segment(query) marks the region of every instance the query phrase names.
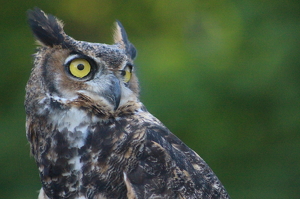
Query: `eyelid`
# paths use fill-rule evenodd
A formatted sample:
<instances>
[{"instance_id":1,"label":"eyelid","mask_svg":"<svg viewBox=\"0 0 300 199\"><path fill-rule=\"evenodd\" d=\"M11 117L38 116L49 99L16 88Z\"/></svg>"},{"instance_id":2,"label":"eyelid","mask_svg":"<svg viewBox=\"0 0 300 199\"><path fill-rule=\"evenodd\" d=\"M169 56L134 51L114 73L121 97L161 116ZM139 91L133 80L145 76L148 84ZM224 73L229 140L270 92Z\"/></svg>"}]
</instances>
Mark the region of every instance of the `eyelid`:
<instances>
[{"instance_id":1,"label":"eyelid","mask_svg":"<svg viewBox=\"0 0 300 199\"><path fill-rule=\"evenodd\" d=\"M125 69L128 68L129 68L129 71L131 73L132 73L133 65L132 64L128 64L122 69L113 69L111 68L107 70L114 71L119 71L120 72L124 71L128 71L128 70Z\"/></svg>"},{"instance_id":2,"label":"eyelid","mask_svg":"<svg viewBox=\"0 0 300 199\"><path fill-rule=\"evenodd\" d=\"M83 54L76 53L72 54L74 53L71 54L65 59L64 64L65 66L69 64L72 60L77 59L84 59L88 61L91 65L95 66L97 65L95 61L92 57L87 56Z\"/></svg>"},{"instance_id":3,"label":"eyelid","mask_svg":"<svg viewBox=\"0 0 300 199\"><path fill-rule=\"evenodd\" d=\"M64 64L65 65L69 64L71 61L77 58L81 58L81 56L77 54L71 54L73 55L68 56L65 61Z\"/></svg>"},{"instance_id":4,"label":"eyelid","mask_svg":"<svg viewBox=\"0 0 300 199\"><path fill-rule=\"evenodd\" d=\"M129 68L129 72L132 72L133 66L132 64L127 64L124 68L123 70L126 70L126 68Z\"/></svg>"}]
</instances>

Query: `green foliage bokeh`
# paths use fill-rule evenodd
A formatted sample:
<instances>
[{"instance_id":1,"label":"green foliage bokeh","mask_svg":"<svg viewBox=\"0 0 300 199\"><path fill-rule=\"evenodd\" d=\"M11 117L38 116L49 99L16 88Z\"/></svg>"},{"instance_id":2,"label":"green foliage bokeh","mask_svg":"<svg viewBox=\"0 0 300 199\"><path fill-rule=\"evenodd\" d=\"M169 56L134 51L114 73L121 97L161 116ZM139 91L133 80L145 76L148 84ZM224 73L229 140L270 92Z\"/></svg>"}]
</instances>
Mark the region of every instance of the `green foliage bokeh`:
<instances>
[{"instance_id":1,"label":"green foliage bokeh","mask_svg":"<svg viewBox=\"0 0 300 199\"><path fill-rule=\"evenodd\" d=\"M136 61L141 88L141 99L151 113L161 120L168 128L201 156L211 167L225 186L232 198L290 198L299 198L300 194L300 70L300 2L290 0L284 1L257 0L221 1L188 0L140 1L93 0L85 1L73 0L33 1L1 1L0 36L0 54L1 58L0 91L0 198L18 198L22 199L37 198L37 192L40 188L38 173L34 160L29 154L29 147L25 135L24 90L32 65L32 56L35 48L34 39L26 21L26 10L38 6L46 12L56 16L64 21L66 33L78 40L105 43L112 43L112 24L117 19L123 23L131 41L139 51Z\"/></svg>"}]
</instances>

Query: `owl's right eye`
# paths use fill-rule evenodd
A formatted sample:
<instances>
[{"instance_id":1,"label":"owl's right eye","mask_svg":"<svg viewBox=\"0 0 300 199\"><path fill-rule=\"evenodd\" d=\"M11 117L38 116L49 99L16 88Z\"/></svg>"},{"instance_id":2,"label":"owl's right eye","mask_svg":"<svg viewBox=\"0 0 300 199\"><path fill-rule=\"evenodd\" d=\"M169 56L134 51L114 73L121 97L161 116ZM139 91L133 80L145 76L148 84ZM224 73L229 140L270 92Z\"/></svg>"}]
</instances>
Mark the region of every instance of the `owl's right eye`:
<instances>
[{"instance_id":1,"label":"owl's right eye","mask_svg":"<svg viewBox=\"0 0 300 199\"><path fill-rule=\"evenodd\" d=\"M73 59L69 65L69 70L71 74L75 77L79 78L83 78L89 75L91 71L91 66L89 62L87 60L78 58L78 59Z\"/></svg>"}]
</instances>

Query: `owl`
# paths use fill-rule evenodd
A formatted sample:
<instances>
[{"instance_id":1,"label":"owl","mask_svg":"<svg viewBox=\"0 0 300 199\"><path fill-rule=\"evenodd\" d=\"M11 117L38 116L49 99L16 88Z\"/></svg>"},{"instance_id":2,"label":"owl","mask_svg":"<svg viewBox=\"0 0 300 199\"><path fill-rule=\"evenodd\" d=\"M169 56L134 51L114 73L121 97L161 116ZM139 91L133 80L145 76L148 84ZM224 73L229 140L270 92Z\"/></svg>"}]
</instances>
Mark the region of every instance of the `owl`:
<instances>
[{"instance_id":1,"label":"owl","mask_svg":"<svg viewBox=\"0 0 300 199\"><path fill-rule=\"evenodd\" d=\"M162 198L169 199L221 199L229 198L225 189L217 177L203 159L173 134L156 118L148 112L144 105L139 101L139 87L133 62L136 56L136 49L129 41L124 28L118 20L115 24L114 39L114 45L78 41L69 36L64 32L62 22L52 15L47 14L37 8L28 11L28 22L39 45L34 57L34 65L26 87L25 107L26 113L26 134L37 165L42 186L38 198L43 199L154 199Z\"/></svg>"}]
</instances>

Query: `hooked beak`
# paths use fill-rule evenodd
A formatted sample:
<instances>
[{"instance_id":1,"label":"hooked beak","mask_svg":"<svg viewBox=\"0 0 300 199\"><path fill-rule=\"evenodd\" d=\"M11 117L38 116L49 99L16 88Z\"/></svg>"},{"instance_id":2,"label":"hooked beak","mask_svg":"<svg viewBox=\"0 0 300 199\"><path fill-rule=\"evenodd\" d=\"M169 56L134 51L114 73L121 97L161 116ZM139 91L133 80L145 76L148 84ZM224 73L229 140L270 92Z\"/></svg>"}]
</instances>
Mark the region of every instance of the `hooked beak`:
<instances>
[{"instance_id":1,"label":"hooked beak","mask_svg":"<svg viewBox=\"0 0 300 199\"><path fill-rule=\"evenodd\" d=\"M119 107L121 96L121 92L120 81L116 78L114 78L111 83L111 84L109 88L104 94L105 98L112 104L114 105L114 110L115 110Z\"/></svg>"}]
</instances>

